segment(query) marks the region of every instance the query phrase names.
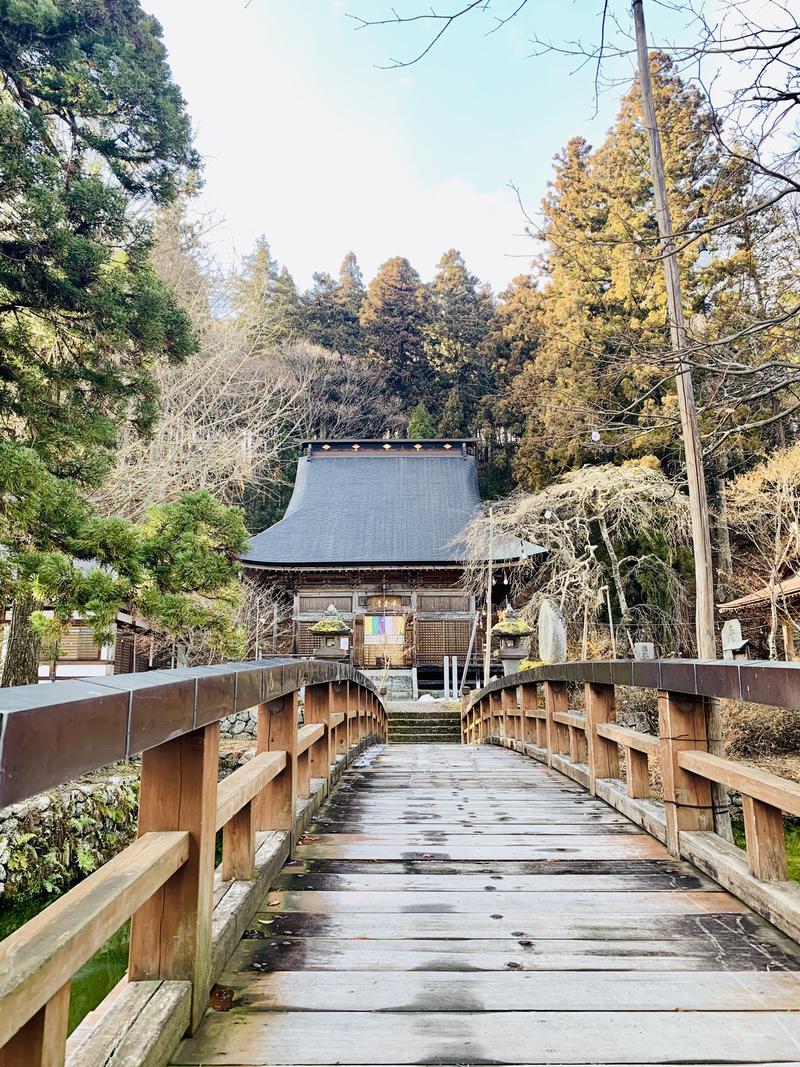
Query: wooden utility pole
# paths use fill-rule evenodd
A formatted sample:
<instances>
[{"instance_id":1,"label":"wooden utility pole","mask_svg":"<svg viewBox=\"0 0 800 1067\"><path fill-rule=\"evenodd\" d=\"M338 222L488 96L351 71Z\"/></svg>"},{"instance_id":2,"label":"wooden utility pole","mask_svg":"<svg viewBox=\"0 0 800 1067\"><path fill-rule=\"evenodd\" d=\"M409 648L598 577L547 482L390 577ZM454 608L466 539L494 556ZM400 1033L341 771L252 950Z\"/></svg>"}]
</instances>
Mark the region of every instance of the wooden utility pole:
<instances>
[{"instance_id":1,"label":"wooden utility pole","mask_svg":"<svg viewBox=\"0 0 800 1067\"><path fill-rule=\"evenodd\" d=\"M697 654L700 659L716 659L716 644L714 626L714 587L708 506L703 461L691 372L685 356L686 336L679 269L669 204L661 143L653 97L643 5L643 0L632 0L645 128L647 132L662 260L665 277L672 349L675 353L675 372L688 484L695 569L696 595L695 621ZM715 824L718 833L731 840L729 805L725 788L715 784L714 800ZM721 720L718 702L710 700L708 710L709 749L716 754L722 754Z\"/></svg>"},{"instance_id":2,"label":"wooden utility pole","mask_svg":"<svg viewBox=\"0 0 800 1067\"><path fill-rule=\"evenodd\" d=\"M489 542L486 605L486 633L484 657L484 686L488 684L491 668L491 641L492 619L492 585L493 541L493 509L489 508Z\"/></svg>"}]
</instances>

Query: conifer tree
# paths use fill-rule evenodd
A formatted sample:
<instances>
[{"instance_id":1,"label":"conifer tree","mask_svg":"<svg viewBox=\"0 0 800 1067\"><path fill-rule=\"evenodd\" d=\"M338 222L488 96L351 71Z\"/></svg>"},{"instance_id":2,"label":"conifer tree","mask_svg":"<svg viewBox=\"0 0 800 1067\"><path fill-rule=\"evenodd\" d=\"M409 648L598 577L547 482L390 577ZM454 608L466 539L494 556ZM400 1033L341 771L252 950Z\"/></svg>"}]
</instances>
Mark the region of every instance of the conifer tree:
<instances>
[{"instance_id":1,"label":"conifer tree","mask_svg":"<svg viewBox=\"0 0 800 1067\"><path fill-rule=\"evenodd\" d=\"M79 491L98 484L108 467L118 426L126 422L145 433L157 415L151 365L158 359L183 360L195 347L188 320L148 262L151 229L143 219L144 205L169 203L199 170L184 101L172 81L158 23L133 0L115 4L81 4L60 0L38 3L0 2L0 213L0 435L8 474L36 467L29 524L19 511L13 526L0 524L6 602L13 599L14 635L23 669L14 681L35 681L35 642L30 625L37 574L24 566L22 554L54 545L68 519L54 508L33 506L37 486L48 485L47 498L77 508Z\"/></svg>"},{"instance_id":2,"label":"conifer tree","mask_svg":"<svg viewBox=\"0 0 800 1067\"><path fill-rule=\"evenodd\" d=\"M430 369L426 356L424 342L424 331L427 321L424 290L418 273L404 257L393 257L382 265L374 279L370 282L360 316L370 360L383 372L388 389L399 397L408 410L427 395L430 379Z\"/></svg>"},{"instance_id":3,"label":"conifer tree","mask_svg":"<svg viewBox=\"0 0 800 1067\"><path fill-rule=\"evenodd\" d=\"M299 296L293 278L286 268L279 265L273 256L267 239L263 234L257 241L254 250L244 261L242 270L234 281L233 308L246 325L250 333L254 352L263 352L273 345L293 339L302 333L302 315Z\"/></svg>"},{"instance_id":4,"label":"conifer tree","mask_svg":"<svg viewBox=\"0 0 800 1067\"><path fill-rule=\"evenodd\" d=\"M440 432L450 436L463 435L469 432L474 423L480 398L493 390L491 364L483 348L493 310L493 301L490 289L481 286L477 277L470 273L460 252L451 248L440 258L435 276L428 292L429 321L425 328L425 350L428 362L435 376L432 392L442 414L440 420Z\"/></svg>"},{"instance_id":5,"label":"conifer tree","mask_svg":"<svg viewBox=\"0 0 800 1067\"><path fill-rule=\"evenodd\" d=\"M423 400L421 400L412 411L408 423L408 437L412 439L431 439L436 437L436 427L432 418Z\"/></svg>"},{"instance_id":6,"label":"conifer tree","mask_svg":"<svg viewBox=\"0 0 800 1067\"><path fill-rule=\"evenodd\" d=\"M637 84L623 97L616 123L603 144L595 151L581 139L573 139L557 159L555 178L543 205L547 252L537 265L534 280L543 289L532 316L536 337L535 352L513 384L510 398L526 425L516 469L524 485L539 486L561 470L613 456L618 459L654 452L674 471L680 464L674 380L660 359L668 347L666 291L654 243L657 234L647 143L642 123L639 89ZM664 152L676 229L708 226L731 209L747 176L725 168L711 136L711 118L698 91L682 82L667 58L655 52L651 57L655 100L664 134ZM733 250L710 239L705 246L715 254L710 268L696 241L680 252L688 314L705 316L724 288L731 294L737 286Z\"/></svg>"}]
</instances>

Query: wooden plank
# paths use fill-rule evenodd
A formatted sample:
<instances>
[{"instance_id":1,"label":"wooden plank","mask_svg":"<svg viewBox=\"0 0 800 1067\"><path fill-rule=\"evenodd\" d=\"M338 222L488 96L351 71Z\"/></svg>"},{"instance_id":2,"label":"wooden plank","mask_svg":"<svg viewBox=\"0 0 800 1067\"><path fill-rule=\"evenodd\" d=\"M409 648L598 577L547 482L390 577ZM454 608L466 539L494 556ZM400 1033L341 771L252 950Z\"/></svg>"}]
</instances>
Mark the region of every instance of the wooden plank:
<instances>
[{"instance_id":1,"label":"wooden plank","mask_svg":"<svg viewBox=\"0 0 800 1067\"><path fill-rule=\"evenodd\" d=\"M771 773L701 751L684 751L679 754L678 761L681 768L716 782L766 804L793 815L800 815L800 785Z\"/></svg>"},{"instance_id":2,"label":"wooden plank","mask_svg":"<svg viewBox=\"0 0 800 1067\"><path fill-rule=\"evenodd\" d=\"M601 974L620 971L635 973L702 971L718 970L722 967L738 973L800 969L800 957L787 946L760 939L756 942L730 932L714 937L677 938L670 940L578 938L573 939L499 938L389 938L385 939L281 936L265 941L242 941L219 982L236 987L256 974L294 969L381 972L414 971L455 973L529 971L589 971Z\"/></svg>"},{"instance_id":3,"label":"wooden plank","mask_svg":"<svg viewBox=\"0 0 800 1067\"><path fill-rule=\"evenodd\" d=\"M297 742L297 752L299 754L304 752L319 739L323 737L325 730L324 724L319 723L317 724L308 724L299 728Z\"/></svg>"},{"instance_id":4,"label":"wooden plank","mask_svg":"<svg viewBox=\"0 0 800 1067\"><path fill-rule=\"evenodd\" d=\"M445 906L449 914L486 914L487 908L504 915L532 913L539 915L561 914L566 911L572 916L592 916L601 908L605 917L617 913L633 915L673 915L717 913L737 913L748 911L747 907L728 893L696 891L652 892L632 891L625 893L608 891L599 899L593 891L579 892L542 893L534 891L494 892L488 902L484 894L449 892L445 903L437 888L429 891L401 892L387 890L379 893L355 891L275 891L271 898L269 913L296 912L342 915L353 913L363 914L402 913L412 910L414 914L439 913Z\"/></svg>"},{"instance_id":5,"label":"wooden plank","mask_svg":"<svg viewBox=\"0 0 800 1067\"><path fill-rule=\"evenodd\" d=\"M490 904L485 913L452 914L447 912L394 914L390 922L385 913L365 914L341 913L322 915L315 914L259 912L257 918L267 923L262 929L271 936L318 936L348 938L393 939L448 938L471 939L517 938L534 940L596 939L604 936L610 942L616 940L669 940L708 936L706 926L713 931L736 931L748 918L745 910L696 912L676 915L621 914L619 909L606 912L600 901L594 913L587 915L535 916L521 909L511 912L493 911Z\"/></svg>"},{"instance_id":6,"label":"wooden plank","mask_svg":"<svg viewBox=\"0 0 800 1067\"><path fill-rule=\"evenodd\" d=\"M441 971L396 974L390 970L378 979L371 973L342 970L336 972L284 971L271 974L250 973L232 977L237 1007L257 1011L330 1011L359 1013L372 1011L429 1012L471 1011L479 1003L481 1011L526 1011L535 1005L537 1011L561 1011L568 1005L570 1011L796 1011L800 1000L800 977L796 972L766 973L705 971L638 974L630 972L566 974L537 971L501 973L491 972L451 975Z\"/></svg>"},{"instance_id":7,"label":"wooden plank","mask_svg":"<svg viewBox=\"0 0 800 1067\"><path fill-rule=\"evenodd\" d=\"M549 864L552 874L497 873L503 868L498 867L484 873L425 873L426 862L416 866L424 868L417 874L408 871L400 873L344 871L335 873L321 872L304 866L297 874L292 867L284 869L273 884L276 889L315 891L405 892L472 893L484 896L488 893L545 892L554 894L563 892L620 893L639 891L671 893L676 890L700 890L718 893L724 891L712 881L696 871L680 873L645 870L640 873L560 873L561 864Z\"/></svg>"},{"instance_id":8,"label":"wooden plank","mask_svg":"<svg viewBox=\"0 0 800 1067\"><path fill-rule=\"evenodd\" d=\"M800 1012L539 1012L476 1012L474 1004L464 1004L461 1011L449 1013L359 1013L356 1032L350 1012L245 1012L231 1017L230 1013L209 1014L201 1034L182 1043L172 1061L179 1065L287 1065L449 1063L466 1064L480 1060L512 1064L654 1063L729 1062L739 1063L796 1060L800 1049Z\"/></svg>"},{"instance_id":9,"label":"wooden plank","mask_svg":"<svg viewBox=\"0 0 800 1067\"><path fill-rule=\"evenodd\" d=\"M568 711L564 712L553 712L553 720L557 723L585 731L587 721L585 715L579 712Z\"/></svg>"},{"instance_id":10,"label":"wooden plank","mask_svg":"<svg viewBox=\"0 0 800 1067\"><path fill-rule=\"evenodd\" d=\"M613 723L601 722L596 725L598 735L625 747L652 756L659 756L661 751L660 739L652 735Z\"/></svg>"},{"instance_id":11,"label":"wooden plank","mask_svg":"<svg viewBox=\"0 0 800 1067\"><path fill-rule=\"evenodd\" d=\"M404 848L402 842L379 844L371 841L346 844L337 843L304 845L298 849L298 855L308 858L355 859L412 859L417 858L489 861L523 860L544 856L558 858L565 853L585 859L658 859L664 854L664 846L644 835L631 834L583 836L577 835L532 838L524 845L511 845L494 842L464 844L460 838L450 838L446 845L428 843Z\"/></svg>"},{"instance_id":12,"label":"wooden plank","mask_svg":"<svg viewBox=\"0 0 800 1067\"><path fill-rule=\"evenodd\" d=\"M0 943L0 1046L6 1043L17 1029L56 996L69 982L74 974L142 904L146 902L187 860L189 853L189 834L184 831L145 834L122 852Z\"/></svg>"},{"instance_id":13,"label":"wooden plank","mask_svg":"<svg viewBox=\"0 0 800 1067\"><path fill-rule=\"evenodd\" d=\"M217 790L216 830L221 829L243 805L250 801L278 774L286 767L286 752L261 752L242 766L220 781Z\"/></svg>"}]
</instances>

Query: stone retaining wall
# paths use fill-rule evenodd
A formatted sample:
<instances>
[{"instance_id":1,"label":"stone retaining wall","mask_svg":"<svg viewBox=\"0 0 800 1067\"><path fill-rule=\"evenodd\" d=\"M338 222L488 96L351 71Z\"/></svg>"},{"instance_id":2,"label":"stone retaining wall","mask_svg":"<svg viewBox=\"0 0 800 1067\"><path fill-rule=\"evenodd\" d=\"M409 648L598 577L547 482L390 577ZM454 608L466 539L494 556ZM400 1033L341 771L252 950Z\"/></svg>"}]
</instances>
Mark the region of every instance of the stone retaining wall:
<instances>
[{"instance_id":1,"label":"stone retaining wall","mask_svg":"<svg viewBox=\"0 0 800 1067\"><path fill-rule=\"evenodd\" d=\"M44 894L58 894L85 875L101 866L125 847L135 836L139 786L138 773L131 772L112 775L100 782L74 783L35 797L0 811L0 903L20 902Z\"/></svg>"}]
</instances>

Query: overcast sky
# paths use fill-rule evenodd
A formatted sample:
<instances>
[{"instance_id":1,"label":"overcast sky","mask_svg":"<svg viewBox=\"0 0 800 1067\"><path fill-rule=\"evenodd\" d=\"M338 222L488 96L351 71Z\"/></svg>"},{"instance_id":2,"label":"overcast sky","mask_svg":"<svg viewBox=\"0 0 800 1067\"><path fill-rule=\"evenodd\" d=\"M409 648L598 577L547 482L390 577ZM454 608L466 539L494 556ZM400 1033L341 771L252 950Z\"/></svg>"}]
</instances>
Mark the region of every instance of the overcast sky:
<instances>
[{"instance_id":1,"label":"overcast sky","mask_svg":"<svg viewBox=\"0 0 800 1067\"><path fill-rule=\"evenodd\" d=\"M335 273L346 251L353 249L368 279L389 256L403 254L429 279L443 250L458 246L473 271L498 289L526 268L531 247L510 181L521 188L527 207L535 211L546 189L554 153L575 133L599 142L613 118L619 93L602 95L596 117L592 68L571 75L572 62L562 57L529 58L533 17L520 18L486 39L486 19L464 20L423 63L401 70L378 69L390 56L409 57L424 37L392 28L358 30L348 14L377 15L390 10L386 0L240 0L142 0L162 24L174 75L187 99L207 173L202 205L223 220L213 235L217 253L224 258L246 254L259 234L265 233L279 262L286 264L299 285L307 286L315 269ZM597 25L594 0L561 1L533 6L538 33L558 38L591 37ZM405 0L395 5L403 14L427 9L427 0Z\"/></svg>"}]
</instances>

